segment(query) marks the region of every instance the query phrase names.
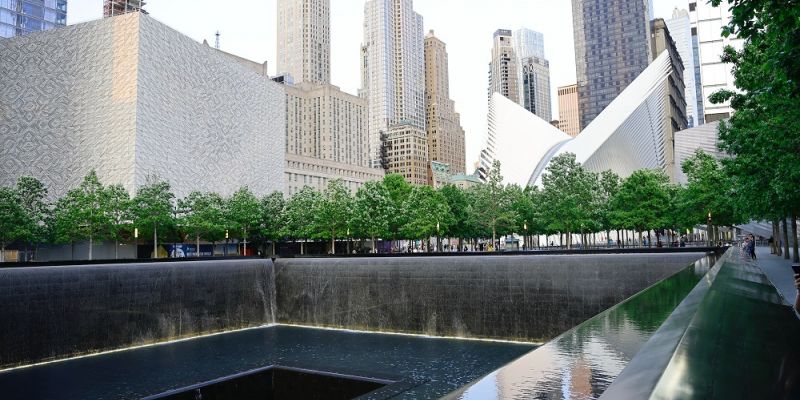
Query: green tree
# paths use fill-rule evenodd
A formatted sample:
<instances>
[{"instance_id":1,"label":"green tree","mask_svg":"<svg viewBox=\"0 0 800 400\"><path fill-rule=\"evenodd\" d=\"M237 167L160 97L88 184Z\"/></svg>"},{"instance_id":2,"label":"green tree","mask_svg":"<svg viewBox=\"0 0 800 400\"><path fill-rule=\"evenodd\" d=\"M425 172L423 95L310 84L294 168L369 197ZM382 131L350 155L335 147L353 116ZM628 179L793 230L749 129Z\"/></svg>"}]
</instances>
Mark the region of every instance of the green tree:
<instances>
[{"instance_id":1,"label":"green tree","mask_svg":"<svg viewBox=\"0 0 800 400\"><path fill-rule=\"evenodd\" d=\"M579 232L583 235L589 230L594 229L597 217L596 206L596 201L599 191L599 185L597 175L585 170L576 160L576 156L571 153L566 153L553 158L542 177L542 200L545 214L551 230L566 233L568 249L572 244L572 234Z\"/></svg>"},{"instance_id":2,"label":"green tree","mask_svg":"<svg viewBox=\"0 0 800 400\"><path fill-rule=\"evenodd\" d=\"M402 228L406 222L407 216L403 208L411 191L411 185L406 182L403 176L398 174L388 174L383 178L383 183L389 193L391 210L390 209L389 232L393 241L398 239Z\"/></svg>"},{"instance_id":3,"label":"green tree","mask_svg":"<svg viewBox=\"0 0 800 400\"><path fill-rule=\"evenodd\" d=\"M286 206L286 201L284 198L283 193L278 190L262 198L261 205L261 223L260 227L262 237L271 242L272 254L274 256L276 252L276 243L282 236L282 231L286 218L285 212Z\"/></svg>"},{"instance_id":4,"label":"green tree","mask_svg":"<svg viewBox=\"0 0 800 400\"><path fill-rule=\"evenodd\" d=\"M353 224L356 234L371 239L373 252L377 252L377 238L389 235L389 224L392 217L391 213L393 209L391 202L390 193L382 181L374 182L371 181L364 184L356 193L353 204Z\"/></svg>"},{"instance_id":5,"label":"green tree","mask_svg":"<svg viewBox=\"0 0 800 400\"><path fill-rule=\"evenodd\" d=\"M638 170L622 182L618 192L612 201L616 216L615 220L620 222L623 227L635 229L639 235L639 244L643 243L642 238L642 232L648 231L656 229L663 228L666 223L666 216L670 202L668 189L669 179L662 171L654 170Z\"/></svg>"},{"instance_id":6,"label":"green tree","mask_svg":"<svg viewBox=\"0 0 800 400\"><path fill-rule=\"evenodd\" d=\"M253 230L259 227L261 216L261 204L258 198L246 186L241 188L226 200L226 218L234 235L244 242L244 246L243 253L246 254L247 244L247 240Z\"/></svg>"},{"instance_id":7,"label":"green tree","mask_svg":"<svg viewBox=\"0 0 800 400\"><path fill-rule=\"evenodd\" d=\"M88 257L89 261L93 259L93 247L94 239L98 237L98 234L101 239L103 234L109 231L109 227L111 223L107 213L105 202L105 189L101 183L95 171L91 170L84 179L78 188L70 191L67 195L76 197L68 203L77 208L72 211L76 219L78 235L81 239L88 238L89 242Z\"/></svg>"},{"instance_id":8,"label":"green tree","mask_svg":"<svg viewBox=\"0 0 800 400\"><path fill-rule=\"evenodd\" d=\"M513 230L518 216L512 207L510 194L502 184L503 180L501 172L501 163L495 159L489 172L487 184L475 186L473 202L475 220L492 233L492 245L495 246L497 242L497 231L506 232Z\"/></svg>"},{"instance_id":9,"label":"green tree","mask_svg":"<svg viewBox=\"0 0 800 400\"><path fill-rule=\"evenodd\" d=\"M224 206L225 208L224 200L221 196L215 193L204 193L195 191L191 193L185 198L178 201L178 207L183 211L180 222L186 232L195 238L196 244L196 256L200 257L200 239L204 238L214 243L219 240L224 236L225 225Z\"/></svg>"},{"instance_id":10,"label":"green tree","mask_svg":"<svg viewBox=\"0 0 800 400\"><path fill-rule=\"evenodd\" d=\"M305 254L304 247L304 240L316 238L319 231L315 223L315 216L322 200L321 194L309 186L305 186L291 197L287 203L286 208L286 222L284 235L292 239L301 241L301 254Z\"/></svg>"},{"instance_id":11,"label":"green tree","mask_svg":"<svg viewBox=\"0 0 800 400\"><path fill-rule=\"evenodd\" d=\"M106 187L103 193L103 197L102 201L106 219L108 223L106 227L107 231L104 236L111 238L115 241L115 259L118 258L118 254L119 242L126 237L130 238L132 217L130 208L131 202L130 196L127 190L121 184L115 184Z\"/></svg>"},{"instance_id":12,"label":"green tree","mask_svg":"<svg viewBox=\"0 0 800 400\"><path fill-rule=\"evenodd\" d=\"M738 222L737 214L734 201L736 197L733 192L733 183L730 176L724 171L722 165L712 156L698 149L693 156L685 160L682 165L683 172L687 175L688 183L682 198L681 208L686 214L688 221L695 225L707 223L707 219L711 216L712 224L709 228L709 237L715 237L713 233L713 225L720 226L730 226Z\"/></svg>"},{"instance_id":13,"label":"green tree","mask_svg":"<svg viewBox=\"0 0 800 400\"><path fill-rule=\"evenodd\" d=\"M139 188L136 195L132 201L132 211L135 226L141 226L144 232L148 232L153 234L153 258L159 258L158 251L158 232L160 227L163 230L174 226L175 222L173 219L173 204L175 196L171 191L171 187L169 183L154 176L150 176L146 185Z\"/></svg>"},{"instance_id":14,"label":"green tree","mask_svg":"<svg viewBox=\"0 0 800 400\"><path fill-rule=\"evenodd\" d=\"M607 238L610 238L610 232L613 228L617 230L617 237L620 238L619 227L614 225L612 216L613 212L612 204L612 200L619 190L621 178L614 172L609 170L605 170L600 174L598 204L597 210L599 215L598 219L601 227L606 233ZM619 242L622 243L621 239Z\"/></svg>"},{"instance_id":15,"label":"green tree","mask_svg":"<svg viewBox=\"0 0 800 400\"><path fill-rule=\"evenodd\" d=\"M458 238L458 244L459 250L463 249L463 239L471 236L471 230L469 224L469 203L466 193L461 189L453 185L446 185L439 190L443 197L445 202L449 209L449 215L453 217L447 224L447 228L444 232L445 236Z\"/></svg>"},{"instance_id":16,"label":"green tree","mask_svg":"<svg viewBox=\"0 0 800 400\"><path fill-rule=\"evenodd\" d=\"M320 236L331 240L331 254L335 254L335 241L337 234L342 232L348 227L352 205L352 198L350 192L345 186L342 180L337 179L329 182L328 186L322 195L315 218L317 226L321 229Z\"/></svg>"},{"instance_id":17,"label":"green tree","mask_svg":"<svg viewBox=\"0 0 800 400\"><path fill-rule=\"evenodd\" d=\"M730 47L725 49L722 61L732 64L737 91L721 90L711 96L711 102L718 103L729 101L735 112L728 121L721 122L719 130L720 148L732 157L723 161L726 172L732 179L740 210L746 211L749 217L755 219L784 220L788 217L791 221L793 235L797 233L797 218L800 196L796 188L800 182L800 172L796 167L800 160L800 67L800 12L797 1L747 0L713 0L712 4L719 6L725 3L731 6L733 17L729 25L723 28L723 34L735 33L747 41L739 52ZM793 258L800 263L796 240ZM784 227L784 236L788 235Z\"/></svg>"},{"instance_id":18,"label":"green tree","mask_svg":"<svg viewBox=\"0 0 800 400\"><path fill-rule=\"evenodd\" d=\"M0 262L5 262L5 251L6 245L14 242L23 238L25 234L25 227L30 225L28 218L20 200L18 193L14 189L6 187L0 187Z\"/></svg>"},{"instance_id":19,"label":"green tree","mask_svg":"<svg viewBox=\"0 0 800 400\"><path fill-rule=\"evenodd\" d=\"M406 222L401 231L406 238L415 239L428 239L428 244L427 249L431 252L430 237L437 236L437 240L440 233L447 230L446 222L452 219L449 208L443 195L429 186L414 186L409 195L403 208L407 217Z\"/></svg>"},{"instance_id":20,"label":"green tree","mask_svg":"<svg viewBox=\"0 0 800 400\"><path fill-rule=\"evenodd\" d=\"M46 232L46 222L49 217L49 206L45 200L48 192L47 188L42 182L35 178L24 176L18 179L16 190L22 207L26 215L26 224L20 229L21 235L20 239L24 241L26 245L26 250L28 245L37 245L45 240Z\"/></svg>"}]
</instances>

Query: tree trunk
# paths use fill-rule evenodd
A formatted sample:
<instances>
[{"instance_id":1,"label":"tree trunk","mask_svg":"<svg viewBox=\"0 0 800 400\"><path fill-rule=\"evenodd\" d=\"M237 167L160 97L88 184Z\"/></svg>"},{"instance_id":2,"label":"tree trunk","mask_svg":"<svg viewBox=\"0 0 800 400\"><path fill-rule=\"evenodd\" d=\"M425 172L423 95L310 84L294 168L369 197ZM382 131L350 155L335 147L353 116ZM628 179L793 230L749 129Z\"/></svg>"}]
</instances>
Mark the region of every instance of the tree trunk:
<instances>
[{"instance_id":1,"label":"tree trunk","mask_svg":"<svg viewBox=\"0 0 800 400\"><path fill-rule=\"evenodd\" d=\"M784 250L783 248L784 255L784 259L790 259L789 239L786 219L784 217L781 222L782 224L783 232Z\"/></svg>"},{"instance_id":2,"label":"tree trunk","mask_svg":"<svg viewBox=\"0 0 800 400\"><path fill-rule=\"evenodd\" d=\"M89 239L88 259L90 261L92 261L93 256L92 252L93 244L93 235L90 234Z\"/></svg>"},{"instance_id":3,"label":"tree trunk","mask_svg":"<svg viewBox=\"0 0 800 400\"><path fill-rule=\"evenodd\" d=\"M154 254L153 258L155 259L159 258L157 251L157 227L158 226L154 225Z\"/></svg>"},{"instance_id":4,"label":"tree trunk","mask_svg":"<svg viewBox=\"0 0 800 400\"><path fill-rule=\"evenodd\" d=\"M196 236L196 255L194 255L198 258L201 257L200 246L200 236L198 233Z\"/></svg>"},{"instance_id":5,"label":"tree trunk","mask_svg":"<svg viewBox=\"0 0 800 400\"><path fill-rule=\"evenodd\" d=\"M492 247L493 251L494 251L498 250L495 248L496 238L496 229L494 225L492 228Z\"/></svg>"},{"instance_id":6,"label":"tree trunk","mask_svg":"<svg viewBox=\"0 0 800 400\"><path fill-rule=\"evenodd\" d=\"M118 259L118 255L119 239L117 238L115 238L115 260Z\"/></svg>"},{"instance_id":7,"label":"tree trunk","mask_svg":"<svg viewBox=\"0 0 800 400\"><path fill-rule=\"evenodd\" d=\"M0 242L0 262L5 262L5 242L3 241L4 242Z\"/></svg>"},{"instance_id":8,"label":"tree trunk","mask_svg":"<svg viewBox=\"0 0 800 400\"><path fill-rule=\"evenodd\" d=\"M793 252L793 263L800 263L800 254L798 254L797 226L797 212L793 210L792 213L792 230Z\"/></svg>"},{"instance_id":9,"label":"tree trunk","mask_svg":"<svg viewBox=\"0 0 800 400\"><path fill-rule=\"evenodd\" d=\"M74 241L71 241L71 260L75 261L74 260L74 254L75 246Z\"/></svg>"},{"instance_id":10,"label":"tree trunk","mask_svg":"<svg viewBox=\"0 0 800 400\"><path fill-rule=\"evenodd\" d=\"M304 241L301 241L300 244L300 252L301 250L300 254L303 255L304 255Z\"/></svg>"},{"instance_id":11,"label":"tree trunk","mask_svg":"<svg viewBox=\"0 0 800 400\"><path fill-rule=\"evenodd\" d=\"M773 253L779 256L783 255L781 253L782 250L780 244L781 240L780 239L780 226L778 221L774 219L773 223L772 246Z\"/></svg>"},{"instance_id":12,"label":"tree trunk","mask_svg":"<svg viewBox=\"0 0 800 400\"><path fill-rule=\"evenodd\" d=\"M276 241L274 240L271 241L272 245L272 256L275 256L276 252Z\"/></svg>"},{"instance_id":13,"label":"tree trunk","mask_svg":"<svg viewBox=\"0 0 800 400\"><path fill-rule=\"evenodd\" d=\"M335 230L336 229L332 230L331 248L331 254L334 254L335 256Z\"/></svg>"}]
</instances>

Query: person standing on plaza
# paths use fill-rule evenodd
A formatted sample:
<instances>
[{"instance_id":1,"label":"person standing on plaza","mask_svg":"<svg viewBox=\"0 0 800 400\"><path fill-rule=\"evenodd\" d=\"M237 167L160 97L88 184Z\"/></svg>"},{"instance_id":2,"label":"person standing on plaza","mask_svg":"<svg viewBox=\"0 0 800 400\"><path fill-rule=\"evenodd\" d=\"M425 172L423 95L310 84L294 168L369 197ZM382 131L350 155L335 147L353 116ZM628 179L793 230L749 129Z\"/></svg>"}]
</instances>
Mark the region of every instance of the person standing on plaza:
<instances>
[{"instance_id":1,"label":"person standing on plaza","mask_svg":"<svg viewBox=\"0 0 800 400\"><path fill-rule=\"evenodd\" d=\"M751 235L753 234L749 235L749 239L750 239L748 252L750 256L753 260L756 260L755 245L755 239L753 235Z\"/></svg>"}]
</instances>

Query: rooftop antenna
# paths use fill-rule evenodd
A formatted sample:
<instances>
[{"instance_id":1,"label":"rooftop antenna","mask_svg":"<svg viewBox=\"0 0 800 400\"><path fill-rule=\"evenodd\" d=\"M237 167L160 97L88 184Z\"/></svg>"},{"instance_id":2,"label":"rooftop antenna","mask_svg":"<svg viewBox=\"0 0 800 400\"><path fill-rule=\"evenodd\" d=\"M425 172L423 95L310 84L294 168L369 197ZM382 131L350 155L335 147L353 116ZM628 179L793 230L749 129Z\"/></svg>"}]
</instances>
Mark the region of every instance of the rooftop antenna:
<instances>
[{"instance_id":1,"label":"rooftop antenna","mask_svg":"<svg viewBox=\"0 0 800 400\"><path fill-rule=\"evenodd\" d=\"M216 31L215 37L215 47L216 49L220 49L220 32L218 31Z\"/></svg>"}]
</instances>

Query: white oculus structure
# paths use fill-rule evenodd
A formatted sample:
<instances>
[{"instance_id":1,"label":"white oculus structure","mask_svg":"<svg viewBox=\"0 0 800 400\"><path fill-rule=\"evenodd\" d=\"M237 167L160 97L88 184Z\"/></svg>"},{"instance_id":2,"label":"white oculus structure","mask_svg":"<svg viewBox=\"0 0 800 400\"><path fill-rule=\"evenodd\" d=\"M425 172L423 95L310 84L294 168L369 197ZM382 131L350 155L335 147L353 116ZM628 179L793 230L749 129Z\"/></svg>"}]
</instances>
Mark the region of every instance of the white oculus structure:
<instances>
[{"instance_id":1,"label":"white oculus structure","mask_svg":"<svg viewBox=\"0 0 800 400\"><path fill-rule=\"evenodd\" d=\"M541 178L551 159L563 153L574 153L578 162L591 171L612 170L623 178L640 169L660 169L671 176L675 173L667 168L667 146L673 146L672 139L667 137L666 115L670 112L668 103L664 101L668 88L668 78L673 68L668 52L663 52L575 138L571 137L512 101L496 93L490 98L487 145L481 154L480 166L483 177L495 159L500 161L505 183L523 186L541 185Z\"/></svg>"}]
</instances>

